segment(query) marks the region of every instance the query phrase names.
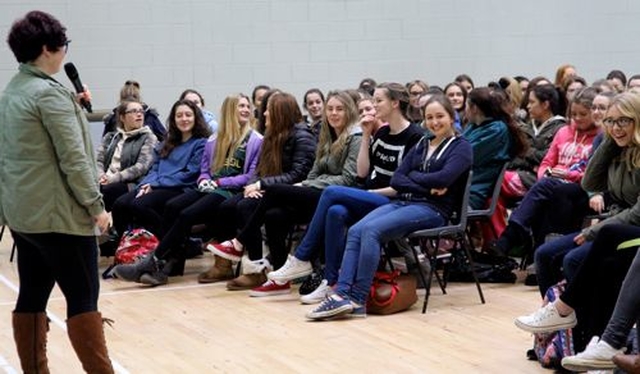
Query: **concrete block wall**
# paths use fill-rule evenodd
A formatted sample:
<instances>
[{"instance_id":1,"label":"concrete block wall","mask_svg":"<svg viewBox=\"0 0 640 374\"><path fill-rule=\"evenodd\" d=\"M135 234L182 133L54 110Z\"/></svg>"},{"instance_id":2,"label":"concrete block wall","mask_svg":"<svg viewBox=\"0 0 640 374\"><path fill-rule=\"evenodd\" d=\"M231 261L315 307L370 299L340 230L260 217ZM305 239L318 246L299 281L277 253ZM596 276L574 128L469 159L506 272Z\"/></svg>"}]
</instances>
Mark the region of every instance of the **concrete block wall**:
<instances>
[{"instance_id":1,"label":"concrete block wall","mask_svg":"<svg viewBox=\"0 0 640 374\"><path fill-rule=\"evenodd\" d=\"M324 90L353 87L364 77L372 77L379 81L405 82L418 78L443 86L460 73L468 73L480 86L503 75L546 76L553 79L557 66L570 61L588 81L603 77L613 68L624 70L629 75L640 73L640 44L635 40L640 33L640 2L632 0L591 1L431 0L40 0L0 0L0 86L4 86L16 69L16 63L4 40L12 21L34 8L50 12L66 24L72 43L66 60L74 62L94 94L94 108L113 108L119 89L127 78L140 81L144 100L158 109L164 118L182 89L192 87L202 91L209 109L217 111L226 94L238 92L249 94L255 84L269 84L290 92L299 98L306 89L316 86ZM62 72L57 78L68 85Z\"/></svg>"}]
</instances>

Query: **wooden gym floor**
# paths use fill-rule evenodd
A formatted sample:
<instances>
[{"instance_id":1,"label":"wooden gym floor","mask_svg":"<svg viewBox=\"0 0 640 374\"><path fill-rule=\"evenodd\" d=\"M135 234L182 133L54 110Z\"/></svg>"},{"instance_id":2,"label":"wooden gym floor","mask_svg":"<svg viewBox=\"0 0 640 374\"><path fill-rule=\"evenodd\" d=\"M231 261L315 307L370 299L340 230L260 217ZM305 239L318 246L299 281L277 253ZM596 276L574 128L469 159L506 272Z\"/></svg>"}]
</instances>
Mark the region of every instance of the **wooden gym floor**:
<instances>
[{"instance_id":1,"label":"wooden gym floor","mask_svg":"<svg viewBox=\"0 0 640 374\"><path fill-rule=\"evenodd\" d=\"M548 373L536 363L527 360L524 353L532 346L532 335L517 329L512 322L515 316L533 311L539 304L538 289L522 285L523 273L515 285L483 284L487 304L481 305L474 284L451 283L446 296L434 285L427 313L421 314L421 300L408 311L392 316L370 316L362 320L345 320L326 322L307 322L303 316L312 306L301 305L297 299L297 285L292 294L267 298L249 298L247 292L227 292L223 284L199 285L195 276L212 264L212 255L206 254L201 258L188 261L184 276L171 278L168 285L156 288L143 288L136 284L113 280L101 281L100 309L104 316L115 321L113 327L105 326L109 351L117 373L371 373L384 371L395 373ZM20 373L20 367L12 337L11 316L18 289L16 264L9 262L12 240L5 234L0 249L0 373ZM47 307L51 320L48 348L51 373L81 373L82 369L67 339L64 324L66 310L64 300L56 287ZM101 257L100 268L104 269L110 261Z\"/></svg>"}]
</instances>

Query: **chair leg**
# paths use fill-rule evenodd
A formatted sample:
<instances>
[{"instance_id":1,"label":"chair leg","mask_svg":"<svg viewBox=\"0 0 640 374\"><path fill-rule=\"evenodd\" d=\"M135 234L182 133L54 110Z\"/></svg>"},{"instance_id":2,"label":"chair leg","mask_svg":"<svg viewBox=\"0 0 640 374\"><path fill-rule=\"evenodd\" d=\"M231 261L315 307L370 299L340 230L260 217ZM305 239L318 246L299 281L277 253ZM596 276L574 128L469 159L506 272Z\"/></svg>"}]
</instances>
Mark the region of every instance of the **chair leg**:
<instances>
[{"instance_id":1,"label":"chair leg","mask_svg":"<svg viewBox=\"0 0 640 374\"><path fill-rule=\"evenodd\" d=\"M433 267L430 273L428 279L425 276L423 270L421 265L420 267L420 262L416 248L412 244L411 249L415 260L417 265L418 273L422 282L425 286L425 297L424 297L422 313L424 314L426 311L428 300L430 293L431 279L431 275L433 272ZM425 251L426 248L423 248L425 242L421 240L419 243L419 246L422 252L426 254L430 260L430 256L428 256L428 249Z\"/></svg>"},{"instance_id":2,"label":"chair leg","mask_svg":"<svg viewBox=\"0 0 640 374\"><path fill-rule=\"evenodd\" d=\"M433 256L430 256L430 260L432 269L432 274L433 272L435 276L441 290L444 295L446 295L446 279L441 278L436 268L437 264L437 257L438 249L440 245L440 242L441 238L438 238L435 243Z\"/></svg>"},{"instance_id":3,"label":"chair leg","mask_svg":"<svg viewBox=\"0 0 640 374\"><path fill-rule=\"evenodd\" d=\"M0 242L2 239L4 234L5 228L5 226L3 225L0 230Z\"/></svg>"},{"instance_id":4,"label":"chair leg","mask_svg":"<svg viewBox=\"0 0 640 374\"><path fill-rule=\"evenodd\" d=\"M476 284L480 299L482 304L485 304L485 300L481 286L476 274L475 270L474 263L470 250L471 245L464 234L462 237L462 246L463 246L469 261L472 275Z\"/></svg>"}]
</instances>

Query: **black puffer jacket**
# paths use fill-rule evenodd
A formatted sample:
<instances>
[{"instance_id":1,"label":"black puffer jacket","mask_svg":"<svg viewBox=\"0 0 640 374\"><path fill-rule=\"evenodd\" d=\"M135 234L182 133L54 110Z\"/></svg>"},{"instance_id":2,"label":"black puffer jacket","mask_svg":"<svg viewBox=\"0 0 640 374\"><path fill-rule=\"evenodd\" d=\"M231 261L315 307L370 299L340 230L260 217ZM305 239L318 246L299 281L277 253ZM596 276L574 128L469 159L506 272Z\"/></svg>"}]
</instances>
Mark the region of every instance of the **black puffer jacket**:
<instances>
[{"instance_id":1,"label":"black puffer jacket","mask_svg":"<svg viewBox=\"0 0 640 374\"><path fill-rule=\"evenodd\" d=\"M294 184L303 181L311 169L315 159L316 143L316 138L306 123L301 123L295 125L293 130L283 146L282 168L283 172L278 175L264 177L260 178L261 188L263 189L268 186L276 184ZM250 183L257 181L257 176Z\"/></svg>"},{"instance_id":2,"label":"black puffer jacket","mask_svg":"<svg viewBox=\"0 0 640 374\"><path fill-rule=\"evenodd\" d=\"M516 170L519 176L524 185L529 189L537 180L537 172L538 168L549 148L558 129L566 124L566 119L561 116L555 116L550 118L541 130L539 134L535 135L534 130L531 124L527 124L521 123L520 129L523 131L529 145L529 149L525 155L521 157L517 157L510 162L508 166L508 170Z\"/></svg>"}]
</instances>

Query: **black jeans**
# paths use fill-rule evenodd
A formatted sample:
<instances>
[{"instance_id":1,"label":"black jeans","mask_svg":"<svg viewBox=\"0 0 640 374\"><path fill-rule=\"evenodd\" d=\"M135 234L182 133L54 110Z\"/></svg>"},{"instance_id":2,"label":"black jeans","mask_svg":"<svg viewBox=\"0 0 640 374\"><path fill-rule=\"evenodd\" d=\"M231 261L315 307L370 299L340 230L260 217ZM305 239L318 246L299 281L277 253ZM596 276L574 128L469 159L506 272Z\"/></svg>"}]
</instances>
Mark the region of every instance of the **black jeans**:
<instances>
[{"instance_id":1,"label":"black jeans","mask_svg":"<svg viewBox=\"0 0 640 374\"><path fill-rule=\"evenodd\" d=\"M120 197L125 194L129 192L129 187L127 183L121 182L117 182L104 185L100 185L100 190L103 196L103 200L105 205L105 210L109 212L112 211L115 201Z\"/></svg>"},{"instance_id":2,"label":"black jeans","mask_svg":"<svg viewBox=\"0 0 640 374\"><path fill-rule=\"evenodd\" d=\"M612 314L624 279L637 252L636 247L621 250L617 250L617 246L624 241L640 237L640 227L628 225L611 224L601 228L592 245L591 249L578 269L572 281L568 283L564 293L560 296L561 300L575 309L578 320L578 325L574 331L574 342L577 351L582 351L592 336L601 336Z\"/></svg>"},{"instance_id":3,"label":"black jeans","mask_svg":"<svg viewBox=\"0 0 640 374\"><path fill-rule=\"evenodd\" d=\"M277 184L267 188L255 211L240 233L237 238L245 247L251 260L256 260L262 258L262 237L260 228L264 223L267 236L267 243L269 247L272 266L277 269L282 266L286 260L289 249L286 244L286 239L295 223L307 223L311 220L323 191L315 188L282 184Z\"/></svg>"},{"instance_id":4,"label":"black jeans","mask_svg":"<svg viewBox=\"0 0 640 374\"><path fill-rule=\"evenodd\" d=\"M158 188L140 197L136 197L137 189L125 194L115 201L112 212L114 226L118 234L122 235L130 226L134 225L143 227L158 236L163 227L162 222L165 205L169 200L183 193L182 189L166 189Z\"/></svg>"},{"instance_id":5,"label":"black jeans","mask_svg":"<svg viewBox=\"0 0 640 374\"><path fill-rule=\"evenodd\" d=\"M18 267L20 286L15 312L24 313L33 313L44 312L53 287L57 283L65 297L67 304L67 319L82 313L97 311L97 305L99 293L98 263L98 250L96 236L80 236L56 233L29 234L12 231L13 237L17 246L18 256Z\"/></svg>"},{"instance_id":6,"label":"black jeans","mask_svg":"<svg viewBox=\"0 0 640 374\"><path fill-rule=\"evenodd\" d=\"M155 251L155 256L158 258L167 259L171 258L178 259L184 259L185 255L185 251L182 245L185 239L189 236L192 226L198 224L211 222L215 220L219 207L227 198L221 194L213 193L204 193L194 190L190 190L168 201L165 206L162 223L163 227L159 232L159 236L161 240Z\"/></svg>"}]
</instances>

